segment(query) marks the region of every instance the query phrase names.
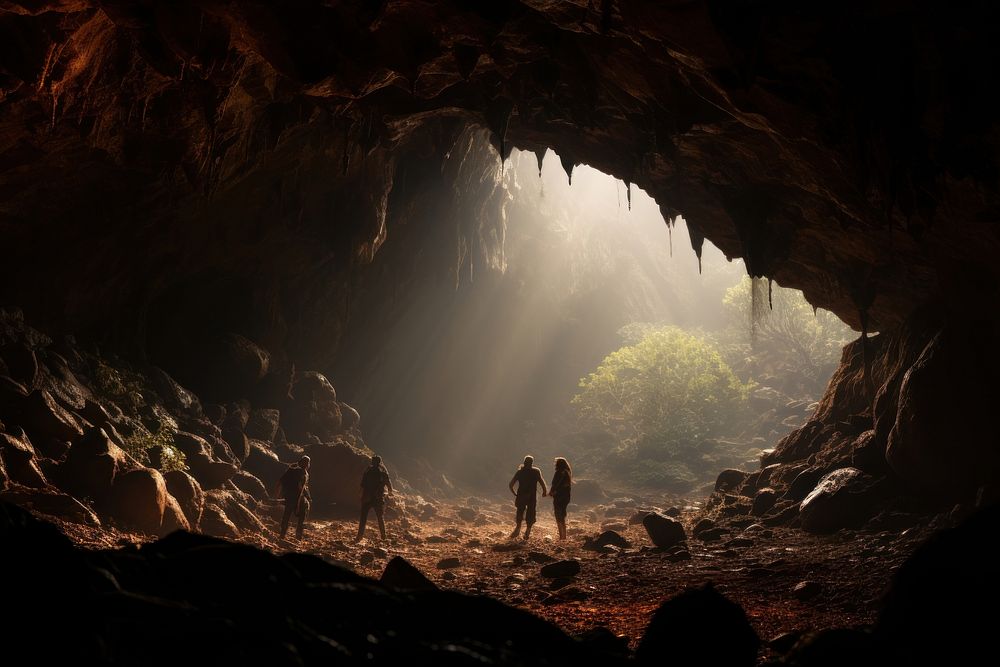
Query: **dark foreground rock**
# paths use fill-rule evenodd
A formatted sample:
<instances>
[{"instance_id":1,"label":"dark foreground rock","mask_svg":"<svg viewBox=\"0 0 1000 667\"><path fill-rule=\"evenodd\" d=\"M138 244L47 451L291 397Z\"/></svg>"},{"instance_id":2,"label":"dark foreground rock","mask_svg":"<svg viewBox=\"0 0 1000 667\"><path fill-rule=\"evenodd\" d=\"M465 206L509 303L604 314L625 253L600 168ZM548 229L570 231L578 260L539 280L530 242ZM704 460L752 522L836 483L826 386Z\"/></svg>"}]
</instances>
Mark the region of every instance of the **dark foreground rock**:
<instances>
[{"instance_id":1,"label":"dark foreground rock","mask_svg":"<svg viewBox=\"0 0 1000 667\"><path fill-rule=\"evenodd\" d=\"M686 536L683 525L678 521L655 513L651 513L644 517L642 523L654 545L660 548L668 548L686 540Z\"/></svg>"},{"instance_id":2,"label":"dark foreground rock","mask_svg":"<svg viewBox=\"0 0 1000 667\"><path fill-rule=\"evenodd\" d=\"M690 589L661 605L653 617L637 650L637 659L643 665L716 665L730 667L751 666L755 664L760 641L750 624L742 608L716 591L708 584L698 589Z\"/></svg>"}]
</instances>

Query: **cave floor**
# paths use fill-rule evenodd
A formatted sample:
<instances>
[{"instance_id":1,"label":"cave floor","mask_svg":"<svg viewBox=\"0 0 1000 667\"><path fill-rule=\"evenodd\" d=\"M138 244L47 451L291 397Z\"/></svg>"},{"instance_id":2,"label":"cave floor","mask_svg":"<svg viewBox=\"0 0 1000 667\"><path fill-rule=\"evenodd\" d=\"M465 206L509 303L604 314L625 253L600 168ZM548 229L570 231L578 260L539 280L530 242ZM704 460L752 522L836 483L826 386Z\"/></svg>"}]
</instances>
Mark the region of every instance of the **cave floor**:
<instances>
[{"instance_id":1,"label":"cave floor","mask_svg":"<svg viewBox=\"0 0 1000 667\"><path fill-rule=\"evenodd\" d=\"M405 557L442 588L491 596L552 621L573 635L602 625L636 645L658 604L686 588L711 582L721 593L741 604L764 642L786 632L867 625L874 621L881 595L893 572L931 531L930 518L916 519L909 528L883 531L843 531L827 536L814 536L797 529L774 527L740 536L738 529L722 540L708 543L689 537L690 560L678 560L669 553L654 549L642 525L628 525L628 514L610 519L595 511L570 513L568 541L559 542L549 502L540 500L538 522L528 543L506 539L512 527L513 506L494 500L477 499L475 521L462 520L457 513L471 504L464 501L438 503L436 515L418 521L405 511L386 522L389 534L387 541L379 540L373 514L366 538L355 545L356 520L309 520L303 541L282 541L274 535L248 536L243 541L277 552L296 550L315 554L350 567L362 574L378 579L387 561L397 555ZM145 536L59 522L64 531L81 545L92 548L110 548L153 539ZM579 559L580 574L557 591L550 591L552 580L540 576L539 553L557 559ZM584 536L593 536L608 528L616 530L633 545L615 553L600 553L584 548ZM689 504L679 517L689 534L698 508ZM809 598L793 590L801 582L813 582ZM437 565L447 558L458 558L458 566L442 569ZM270 528L277 527L273 517L263 518ZM726 545L734 537L748 537L735 544ZM770 657L766 646L761 653L761 661Z\"/></svg>"}]
</instances>

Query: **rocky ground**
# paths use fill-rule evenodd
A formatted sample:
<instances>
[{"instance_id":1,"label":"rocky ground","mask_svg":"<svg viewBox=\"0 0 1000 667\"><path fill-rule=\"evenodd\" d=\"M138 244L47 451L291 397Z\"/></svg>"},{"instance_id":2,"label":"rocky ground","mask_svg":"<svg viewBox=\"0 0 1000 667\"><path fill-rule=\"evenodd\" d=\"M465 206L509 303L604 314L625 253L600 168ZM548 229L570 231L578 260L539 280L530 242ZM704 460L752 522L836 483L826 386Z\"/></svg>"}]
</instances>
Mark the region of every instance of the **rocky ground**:
<instances>
[{"instance_id":1,"label":"rocky ground","mask_svg":"<svg viewBox=\"0 0 1000 667\"><path fill-rule=\"evenodd\" d=\"M668 497L624 498L578 509L569 521L569 540L558 542L548 502L541 502L539 520L529 541L507 539L512 525L512 508L499 498L471 497L442 502L426 502L403 499L391 503L388 540L382 541L372 523L361 543L353 543L357 523L350 520L309 520L304 540L281 540L275 535L277 511L264 520L269 530L259 535L244 533L241 540L277 553L296 551L312 554L350 568L367 577L378 579L392 557L402 556L442 589L489 596L551 621L573 636L604 627L634 650L660 604L684 590L711 582L718 591L741 605L763 643L759 661L775 658L790 647L779 639L771 649L769 642L789 633L801 634L833 627L864 627L874 624L885 588L898 567L929 534L945 523L947 516L896 515L892 530L875 522L863 529L819 536L783 526L768 527L741 517L726 521L672 549L655 548L639 518L653 507L678 515L689 536L704 513L703 502ZM63 523L63 529L79 544L104 549L151 540L155 537ZM580 562L576 576L544 576L543 566L569 560ZM603 533L605 545L594 547L594 539Z\"/></svg>"}]
</instances>

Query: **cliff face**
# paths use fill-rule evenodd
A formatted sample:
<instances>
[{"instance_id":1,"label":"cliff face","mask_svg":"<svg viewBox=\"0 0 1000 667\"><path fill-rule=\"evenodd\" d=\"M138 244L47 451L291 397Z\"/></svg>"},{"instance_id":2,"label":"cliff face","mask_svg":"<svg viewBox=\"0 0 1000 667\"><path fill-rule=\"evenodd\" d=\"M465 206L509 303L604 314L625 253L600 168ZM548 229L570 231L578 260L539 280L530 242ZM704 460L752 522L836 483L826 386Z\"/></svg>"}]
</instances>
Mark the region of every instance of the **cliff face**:
<instances>
[{"instance_id":1,"label":"cliff face","mask_svg":"<svg viewBox=\"0 0 1000 667\"><path fill-rule=\"evenodd\" d=\"M923 304L941 308L950 319L979 319L982 307L997 303L1000 200L994 45L1000 24L993 5L960 9L894 2L772 3L506 0L499 2L290 2L6 0L0 4L0 227L3 243L0 302L23 305L31 320L52 331L77 331L152 358L197 386L197 356L227 331L261 342L283 363L305 358L323 366L351 320L353 288L387 237L427 214L429 183L465 202L436 218L456 230L442 269L453 280L477 265L502 266L502 207L477 205L495 196L496 151L556 149L568 174L583 162L641 186L657 199L666 219L683 213L698 240L703 234L731 256L743 256L751 272L803 290L813 304L833 310L858 329L890 331ZM477 164L479 188L470 193L447 166L458 152ZM492 149L469 138L468 125L484 127ZM411 232L414 252L421 252L422 234Z\"/></svg>"}]
</instances>

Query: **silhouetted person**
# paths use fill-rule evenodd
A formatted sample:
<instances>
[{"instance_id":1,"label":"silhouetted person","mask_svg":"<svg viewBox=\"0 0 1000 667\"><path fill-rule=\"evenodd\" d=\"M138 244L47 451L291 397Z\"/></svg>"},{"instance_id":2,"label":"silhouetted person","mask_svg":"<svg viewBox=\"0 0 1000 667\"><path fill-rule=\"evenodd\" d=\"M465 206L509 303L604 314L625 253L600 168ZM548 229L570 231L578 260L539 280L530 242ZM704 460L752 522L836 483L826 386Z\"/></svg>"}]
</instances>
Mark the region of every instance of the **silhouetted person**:
<instances>
[{"instance_id":1,"label":"silhouetted person","mask_svg":"<svg viewBox=\"0 0 1000 667\"><path fill-rule=\"evenodd\" d=\"M549 493L553 500L553 507L560 540L565 540L567 536L566 529L567 508L571 498L572 470L566 458L558 457L555 461L555 471L551 483Z\"/></svg>"},{"instance_id":2,"label":"silhouetted person","mask_svg":"<svg viewBox=\"0 0 1000 667\"><path fill-rule=\"evenodd\" d=\"M391 495L393 491L387 470L382 464L381 457L374 455L371 459L371 465L364 473L361 480L361 511L359 527L355 541L360 541L364 535L368 515L370 510L374 509L377 519L382 540L386 539L384 519L385 489Z\"/></svg>"},{"instance_id":3,"label":"silhouetted person","mask_svg":"<svg viewBox=\"0 0 1000 667\"><path fill-rule=\"evenodd\" d=\"M509 539L516 539L520 533L522 521L526 521L526 531L523 539L528 541L532 527L536 520L537 497L536 492L537 485L541 485L543 498L547 495L546 486L539 469L533 466L533 456L526 456L523 463L515 473L509 484L509 488L515 496L516 516L516 526ZM519 485L515 492L514 488L515 484Z\"/></svg>"},{"instance_id":4,"label":"silhouetted person","mask_svg":"<svg viewBox=\"0 0 1000 667\"><path fill-rule=\"evenodd\" d=\"M293 464L280 478L276 488L277 496L284 499L285 505L280 531L280 537L284 538L286 534L290 520L293 514L297 517L296 539L302 540L304 521L311 504L311 498L308 487L309 477L308 471L311 461L309 456L303 456L297 464Z\"/></svg>"}]
</instances>

